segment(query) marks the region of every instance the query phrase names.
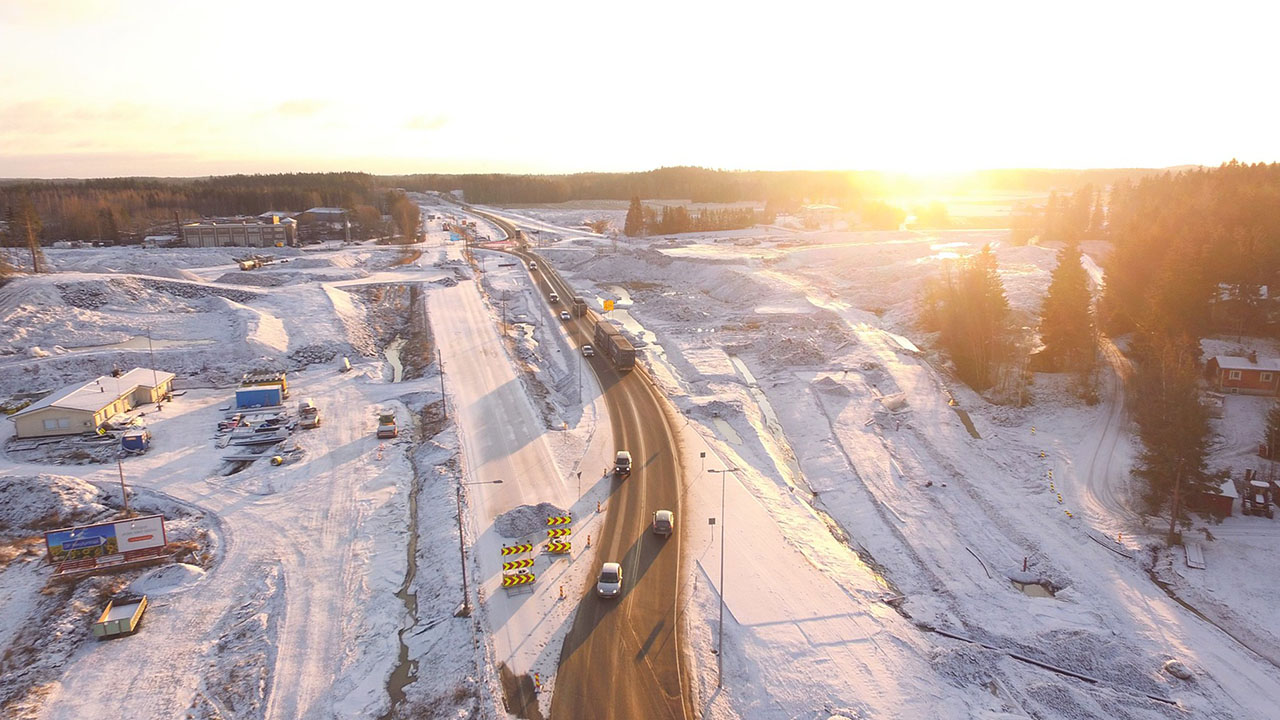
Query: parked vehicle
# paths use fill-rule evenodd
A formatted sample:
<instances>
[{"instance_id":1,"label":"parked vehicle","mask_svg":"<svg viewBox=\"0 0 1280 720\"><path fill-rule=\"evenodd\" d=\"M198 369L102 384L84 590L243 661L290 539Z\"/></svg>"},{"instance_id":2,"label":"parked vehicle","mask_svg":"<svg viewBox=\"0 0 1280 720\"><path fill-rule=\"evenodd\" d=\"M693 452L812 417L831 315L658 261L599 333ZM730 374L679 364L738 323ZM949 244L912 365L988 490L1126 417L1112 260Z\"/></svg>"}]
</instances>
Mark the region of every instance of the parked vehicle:
<instances>
[{"instance_id":1,"label":"parked vehicle","mask_svg":"<svg viewBox=\"0 0 1280 720\"><path fill-rule=\"evenodd\" d=\"M121 439L121 449L127 453L136 454L141 454L146 452L149 448L151 439L151 435L147 429L132 429L124 432Z\"/></svg>"},{"instance_id":2,"label":"parked vehicle","mask_svg":"<svg viewBox=\"0 0 1280 720\"><path fill-rule=\"evenodd\" d=\"M654 513L652 524L652 528L655 535L668 536L672 534L674 527L674 515L672 511L668 510L659 510Z\"/></svg>"},{"instance_id":3,"label":"parked vehicle","mask_svg":"<svg viewBox=\"0 0 1280 720\"><path fill-rule=\"evenodd\" d=\"M380 413L379 417L379 421L376 433L376 437L380 439L388 439L398 437L398 430L394 413Z\"/></svg>"},{"instance_id":4,"label":"parked vehicle","mask_svg":"<svg viewBox=\"0 0 1280 720\"><path fill-rule=\"evenodd\" d=\"M632 458L629 452L625 450L621 450L616 453L614 471L615 475L621 478L627 477L631 474L632 466Z\"/></svg>"},{"instance_id":5,"label":"parked vehicle","mask_svg":"<svg viewBox=\"0 0 1280 720\"><path fill-rule=\"evenodd\" d=\"M621 594L623 579L621 565L616 562L607 562L602 565L597 584L597 593L600 597L607 598L617 597Z\"/></svg>"},{"instance_id":6,"label":"parked vehicle","mask_svg":"<svg viewBox=\"0 0 1280 720\"><path fill-rule=\"evenodd\" d=\"M98 640L131 634L135 632L148 605L147 595L139 596L123 596L115 598L109 602L98 620L92 626L92 633Z\"/></svg>"},{"instance_id":7,"label":"parked vehicle","mask_svg":"<svg viewBox=\"0 0 1280 720\"><path fill-rule=\"evenodd\" d=\"M635 364L635 349L616 327L606 320L602 319L597 322L594 335L595 345L601 348L602 352L608 355L615 366L621 373L631 370Z\"/></svg>"},{"instance_id":8,"label":"parked vehicle","mask_svg":"<svg viewBox=\"0 0 1280 720\"><path fill-rule=\"evenodd\" d=\"M301 427L305 429L311 429L319 427L321 423L320 411L311 399L304 399L299 404L298 410Z\"/></svg>"},{"instance_id":9,"label":"parked vehicle","mask_svg":"<svg viewBox=\"0 0 1280 720\"><path fill-rule=\"evenodd\" d=\"M583 357L594 357L595 354L593 346L589 344L584 344L581 349Z\"/></svg>"}]
</instances>

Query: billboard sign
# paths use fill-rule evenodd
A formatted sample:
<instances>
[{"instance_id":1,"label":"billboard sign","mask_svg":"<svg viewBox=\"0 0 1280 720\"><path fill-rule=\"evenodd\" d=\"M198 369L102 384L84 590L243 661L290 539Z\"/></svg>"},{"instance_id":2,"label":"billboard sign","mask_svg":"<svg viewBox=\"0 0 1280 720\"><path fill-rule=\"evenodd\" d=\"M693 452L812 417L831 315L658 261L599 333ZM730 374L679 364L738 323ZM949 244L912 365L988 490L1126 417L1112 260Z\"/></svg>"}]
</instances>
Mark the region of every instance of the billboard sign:
<instances>
[{"instance_id":1,"label":"billboard sign","mask_svg":"<svg viewBox=\"0 0 1280 720\"><path fill-rule=\"evenodd\" d=\"M163 515L155 515L57 530L45 534L48 561L60 567L74 562L77 572L89 571L102 567L118 565L156 557L163 555L168 544Z\"/></svg>"}]
</instances>

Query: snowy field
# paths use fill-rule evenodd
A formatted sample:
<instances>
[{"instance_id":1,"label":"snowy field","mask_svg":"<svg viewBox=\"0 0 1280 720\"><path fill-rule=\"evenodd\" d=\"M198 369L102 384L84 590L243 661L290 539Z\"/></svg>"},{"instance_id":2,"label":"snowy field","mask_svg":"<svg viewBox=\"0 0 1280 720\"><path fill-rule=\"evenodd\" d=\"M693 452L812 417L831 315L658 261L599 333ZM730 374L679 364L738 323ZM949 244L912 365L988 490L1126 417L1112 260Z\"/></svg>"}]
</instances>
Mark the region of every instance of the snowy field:
<instances>
[{"instance_id":1,"label":"snowy field","mask_svg":"<svg viewBox=\"0 0 1280 720\"><path fill-rule=\"evenodd\" d=\"M501 667L520 677L536 674L547 711L561 638L573 620L572 599L594 571L590 550L540 564L536 591L515 600L499 588L499 546L512 541L522 508L544 502L572 512L585 533L597 523L595 476L613 450L600 392L523 267L487 250L468 260L437 222L416 249L364 246L279 253L290 262L242 273L224 251L115 249L49 250L56 272L0 287L0 396L13 397L140 365L175 372L181 395L143 419L156 437L150 453L123 462L134 501L166 513L189 550L176 571L135 570L69 585L48 584L40 533L54 525L103 519L117 511L117 469L52 449L39 458L9 451L0 463L0 596L5 600L0 708L12 718L504 717ZM686 474L683 635L701 715L710 718L1050 717L1055 718L1271 717L1280 694L1280 624L1274 618L1276 521L1236 517L1197 528L1208 567L1192 571L1181 553L1160 548L1160 522L1137 514L1127 492L1131 440L1117 385L1093 408L1076 401L1062 378L1037 376L1028 408L993 406L958 383L912 322L921 282L947 261L993 244L1018 322L1031 326L1056 258L1049 248L1007 246L1005 231L803 232L778 228L636 240L595 235L582 222L625 214L625 206L493 209L536 234L540 252L598 311L611 298L650 375L685 419L680 445ZM231 475L214 433L240 374L255 369L287 370L293 398L311 397L324 413L322 427L293 433L301 459L276 468L261 460ZM105 597L129 582L155 595L141 631L128 639L95 644L87 629ZM1221 467L1259 467L1247 451L1264 403L1231 397L1214 456ZM454 617L462 596L455 506L461 501L475 614ZM403 432L395 442L372 437L378 409L395 410ZM717 687L718 616L724 598L723 682ZM1163 668L1171 660L1191 671L1181 680ZM462 209L427 204L424 210L462 217ZM492 432L499 412L516 435ZM481 219L479 234L501 235Z\"/></svg>"}]
</instances>

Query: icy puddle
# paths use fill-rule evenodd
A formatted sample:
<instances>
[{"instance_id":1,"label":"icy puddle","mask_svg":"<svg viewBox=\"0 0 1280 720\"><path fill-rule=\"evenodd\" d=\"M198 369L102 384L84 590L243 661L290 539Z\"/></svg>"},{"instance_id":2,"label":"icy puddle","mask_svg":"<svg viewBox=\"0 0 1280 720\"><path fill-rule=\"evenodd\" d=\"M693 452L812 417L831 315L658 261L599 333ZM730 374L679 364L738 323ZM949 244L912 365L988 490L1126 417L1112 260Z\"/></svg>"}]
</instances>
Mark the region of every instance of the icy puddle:
<instances>
[{"instance_id":1,"label":"icy puddle","mask_svg":"<svg viewBox=\"0 0 1280 720\"><path fill-rule=\"evenodd\" d=\"M119 343L73 347L63 347L70 352L81 352L120 349L138 350L159 349L170 349L213 344L217 341L208 339L190 340L150 339L146 336L135 336Z\"/></svg>"},{"instance_id":2,"label":"icy puddle","mask_svg":"<svg viewBox=\"0 0 1280 720\"><path fill-rule=\"evenodd\" d=\"M401 349L407 342L402 338L398 337L385 349L384 354L391 366L393 371L393 383L400 383L403 377L403 367L400 356Z\"/></svg>"},{"instance_id":3,"label":"icy puddle","mask_svg":"<svg viewBox=\"0 0 1280 720\"><path fill-rule=\"evenodd\" d=\"M1051 598L1055 597L1055 593L1041 584L1037 583L1021 583L1017 581L1011 581L1014 588L1019 590L1030 597L1036 597Z\"/></svg>"}]
</instances>

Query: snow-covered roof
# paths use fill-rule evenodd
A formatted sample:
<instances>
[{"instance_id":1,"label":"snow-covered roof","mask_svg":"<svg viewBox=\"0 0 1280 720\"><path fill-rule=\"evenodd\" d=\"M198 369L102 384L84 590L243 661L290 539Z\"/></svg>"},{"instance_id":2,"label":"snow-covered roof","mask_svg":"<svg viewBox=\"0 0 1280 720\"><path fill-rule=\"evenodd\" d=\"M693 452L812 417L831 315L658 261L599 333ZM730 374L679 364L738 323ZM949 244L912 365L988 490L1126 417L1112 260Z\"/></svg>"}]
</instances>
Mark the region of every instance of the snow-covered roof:
<instances>
[{"instance_id":1,"label":"snow-covered roof","mask_svg":"<svg viewBox=\"0 0 1280 720\"><path fill-rule=\"evenodd\" d=\"M283 211L268 211L258 215L259 218L269 218L274 217L285 218L292 217L294 213Z\"/></svg>"},{"instance_id":2,"label":"snow-covered roof","mask_svg":"<svg viewBox=\"0 0 1280 720\"><path fill-rule=\"evenodd\" d=\"M106 375L78 386L68 386L53 393L13 415L14 417L27 414L50 407L96 412L135 390L138 386L153 387L171 380L176 376L172 373L144 368L135 368L117 377Z\"/></svg>"},{"instance_id":3,"label":"snow-covered roof","mask_svg":"<svg viewBox=\"0 0 1280 720\"><path fill-rule=\"evenodd\" d=\"M1255 370L1271 372L1280 372L1280 359L1272 358L1262 358L1255 362L1250 361L1249 358L1232 356L1216 356L1212 358L1219 368L1229 370Z\"/></svg>"},{"instance_id":4,"label":"snow-covered roof","mask_svg":"<svg viewBox=\"0 0 1280 720\"><path fill-rule=\"evenodd\" d=\"M317 207L306 210L305 213L321 215L328 214L345 214L347 210L340 208L320 207Z\"/></svg>"}]
</instances>

